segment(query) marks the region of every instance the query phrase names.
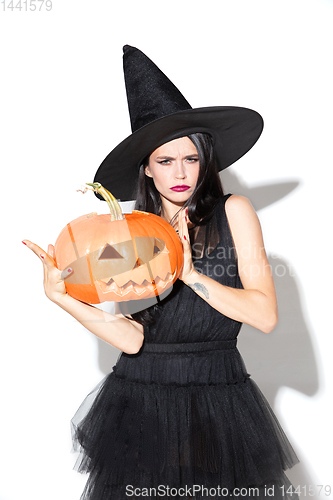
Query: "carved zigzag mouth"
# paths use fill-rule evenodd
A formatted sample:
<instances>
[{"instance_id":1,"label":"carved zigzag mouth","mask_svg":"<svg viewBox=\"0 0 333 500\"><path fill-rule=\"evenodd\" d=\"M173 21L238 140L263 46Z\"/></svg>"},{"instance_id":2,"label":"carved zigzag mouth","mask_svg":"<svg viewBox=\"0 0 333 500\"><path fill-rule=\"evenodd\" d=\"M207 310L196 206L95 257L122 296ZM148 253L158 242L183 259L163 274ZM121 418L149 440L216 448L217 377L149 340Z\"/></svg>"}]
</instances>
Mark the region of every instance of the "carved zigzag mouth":
<instances>
[{"instance_id":1,"label":"carved zigzag mouth","mask_svg":"<svg viewBox=\"0 0 333 500\"><path fill-rule=\"evenodd\" d=\"M139 296L146 293L148 291L153 293L157 292L159 295L167 287L173 282L176 272L172 274L169 271L166 275L165 279L163 279L158 276L151 282L145 280L140 284L136 283L132 280L129 280L127 283L120 287L119 287L112 277L107 281L102 280L98 280L97 282L103 292L112 292L120 296L124 296L132 292Z\"/></svg>"}]
</instances>

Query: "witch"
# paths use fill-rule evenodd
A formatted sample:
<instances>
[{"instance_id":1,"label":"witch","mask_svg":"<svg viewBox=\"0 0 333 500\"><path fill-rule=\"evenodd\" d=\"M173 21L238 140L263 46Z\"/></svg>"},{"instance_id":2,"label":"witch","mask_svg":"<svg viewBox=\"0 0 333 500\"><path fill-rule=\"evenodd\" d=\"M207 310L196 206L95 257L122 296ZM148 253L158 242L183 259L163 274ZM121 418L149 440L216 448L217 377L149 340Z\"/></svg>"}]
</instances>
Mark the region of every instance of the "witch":
<instances>
[{"instance_id":1,"label":"witch","mask_svg":"<svg viewBox=\"0 0 333 500\"><path fill-rule=\"evenodd\" d=\"M85 400L72 420L74 445L80 453L76 466L77 470L90 473L81 500L123 500L129 497L160 497L214 499L222 497L253 499L298 499L285 473L298 459L269 404L247 371L236 345L242 322L268 333L277 325L277 304L273 278L266 254L259 220L249 200L242 196L224 193L218 173L243 156L258 141L264 123L257 112L245 108L224 106L192 109L181 93L148 57L136 48L124 46L124 70L132 133L109 154L98 169L94 181L99 182L121 200L137 199L135 208L157 214L175 226L183 245L184 261L182 272L168 296L143 310L133 312L130 307L114 315L78 301L66 294L64 283L54 261L54 247L49 244L48 253L27 239L23 242L42 259L44 270L44 286L47 297L74 317L90 331L121 351L113 370Z\"/></svg>"}]
</instances>

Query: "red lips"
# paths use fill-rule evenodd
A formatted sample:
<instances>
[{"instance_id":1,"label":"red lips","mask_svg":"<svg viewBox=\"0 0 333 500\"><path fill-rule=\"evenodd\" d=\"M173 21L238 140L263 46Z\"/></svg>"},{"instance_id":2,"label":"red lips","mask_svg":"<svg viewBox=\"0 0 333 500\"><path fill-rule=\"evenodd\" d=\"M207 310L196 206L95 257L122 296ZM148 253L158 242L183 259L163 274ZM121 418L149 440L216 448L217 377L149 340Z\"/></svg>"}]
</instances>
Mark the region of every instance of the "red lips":
<instances>
[{"instance_id":1,"label":"red lips","mask_svg":"<svg viewBox=\"0 0 333 500\"><path fill-rule=\"evenodd\" d=\"M191 186L183 185L177 185L170 188L170 189L174 191L180 192L188 190L190 187Z\"/></svg>"}]
</instances>

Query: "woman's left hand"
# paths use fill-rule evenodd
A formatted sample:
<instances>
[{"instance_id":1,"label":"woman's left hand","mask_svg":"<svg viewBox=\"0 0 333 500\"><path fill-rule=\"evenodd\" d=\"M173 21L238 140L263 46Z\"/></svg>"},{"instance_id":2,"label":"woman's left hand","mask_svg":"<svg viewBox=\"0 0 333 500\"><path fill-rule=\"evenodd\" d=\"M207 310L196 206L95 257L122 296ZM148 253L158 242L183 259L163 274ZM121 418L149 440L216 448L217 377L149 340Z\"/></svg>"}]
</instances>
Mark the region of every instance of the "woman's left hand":
<instances>
[{"instance_id":1,"label":"woman's left hand","mask_svg":"<svg viewBox=\"0 0 333 500\"><path fill-rule=\"evenodd\" d=\"M179 277L179 279L186 283L187 283L191 276L196 272L193 264L191 244L188 229L189 219L187 215L187 208L180 211L178 217L178 234L183 246L184 256L184 262L182 271Z\"/></svg>"}]
</instances>

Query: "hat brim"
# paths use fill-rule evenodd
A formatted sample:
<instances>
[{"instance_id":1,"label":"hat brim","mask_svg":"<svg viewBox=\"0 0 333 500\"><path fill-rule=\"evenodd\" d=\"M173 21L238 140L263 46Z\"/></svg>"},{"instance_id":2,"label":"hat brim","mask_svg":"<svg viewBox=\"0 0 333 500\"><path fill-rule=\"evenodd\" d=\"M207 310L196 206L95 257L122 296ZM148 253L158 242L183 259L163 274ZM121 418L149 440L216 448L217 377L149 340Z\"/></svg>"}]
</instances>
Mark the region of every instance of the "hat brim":
<instances>
[{"instance_id":1,"label":"hat brim","mask_svg":"<svg viewBox=\"0 0 333 500\"><path fill-rule=\"evenodd\" d=\"M174 139L198 132L208 133L212 136L219 170L225 169L236 161L249 151L260 137L263 127L263 120L260 114L248 108L236 107L217 106L213 107L196 108L182 111L168 115L151 122L134 132L111 151L101 164L95 175L94 182L99 182L117 198L122 201L133 199L140 165L146 156L150 155L156 148Z\"/></svg>"}]
</instances>

